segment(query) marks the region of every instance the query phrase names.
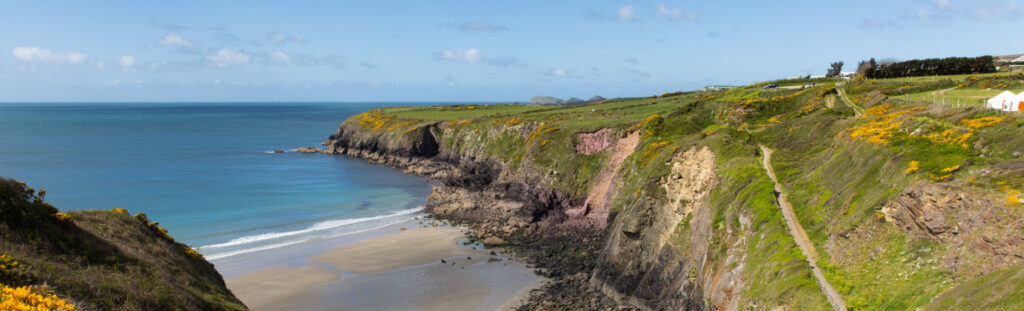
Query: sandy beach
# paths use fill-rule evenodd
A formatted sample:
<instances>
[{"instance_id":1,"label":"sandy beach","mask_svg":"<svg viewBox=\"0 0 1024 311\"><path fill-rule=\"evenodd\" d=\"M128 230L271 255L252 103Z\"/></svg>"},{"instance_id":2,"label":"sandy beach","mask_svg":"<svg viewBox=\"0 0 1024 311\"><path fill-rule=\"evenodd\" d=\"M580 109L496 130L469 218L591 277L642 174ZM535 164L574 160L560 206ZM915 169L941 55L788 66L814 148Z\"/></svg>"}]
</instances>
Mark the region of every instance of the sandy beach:
<instances>
[{"instance_id":1,"label":"sandy beach","mask_svg":"<svg viewBox=\"0 0 1024 311\"><path fill-rule=\"evenodd\" d=\"M425 227L406 222L407 230L392 226L370 233L341 240L290 246L270 252L241 255L218 263L218 270L224 270L228 287L249 307L254 310L497 310L514 308L531 290L544 282L523 264L501 254L501 250L484 249L481 245L465 243L463 230L449 227Z\"/></svg>"}]
</instances>

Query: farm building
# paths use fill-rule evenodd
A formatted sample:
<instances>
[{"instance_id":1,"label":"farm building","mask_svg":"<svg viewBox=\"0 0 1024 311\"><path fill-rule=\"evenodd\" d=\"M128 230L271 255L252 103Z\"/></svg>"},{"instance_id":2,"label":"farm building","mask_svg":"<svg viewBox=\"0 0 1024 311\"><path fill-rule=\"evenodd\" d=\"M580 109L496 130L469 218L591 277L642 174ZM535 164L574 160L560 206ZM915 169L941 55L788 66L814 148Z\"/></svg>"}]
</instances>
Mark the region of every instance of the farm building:
<instances>
[{"instance_id":1,"label":"farm building","mask_svg":"<svg viewBox=\"0 0 1024 311\"><path fill-rule=\"evenodd\" d=\"M988 100L986 106L992 109L996 109L1004 111L1021 111L1024 105L1024 93L1019 94L1019 95L1009 91L1005 91Z\"/></svg>"}]
</instances>

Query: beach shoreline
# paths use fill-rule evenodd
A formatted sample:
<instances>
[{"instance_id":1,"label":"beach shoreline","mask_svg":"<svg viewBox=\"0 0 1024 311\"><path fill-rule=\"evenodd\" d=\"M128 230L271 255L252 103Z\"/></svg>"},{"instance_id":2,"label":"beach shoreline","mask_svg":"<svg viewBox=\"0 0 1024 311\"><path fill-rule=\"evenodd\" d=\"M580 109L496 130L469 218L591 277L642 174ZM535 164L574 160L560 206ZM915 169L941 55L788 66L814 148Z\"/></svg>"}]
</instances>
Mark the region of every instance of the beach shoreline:
<instances>
[{"instance_id":1,"label":"beach shoreline","mask_svg":"<svg viewBox=\"0 0 1024 311\"><path fill-rule=\"evenodd\" d=\"M480 243L472 243L466 239L468 229L429 223L420 215L416 219L346 236L314 241L214 260L218 269L224 276L229 289L253 310L274 310L279 309L316 310L398 309L421 310L512 310L528 297L531 290L541 286L545 279L534 274L532 269L500 248L486 249Z\"/></svg>"}]
</instances>

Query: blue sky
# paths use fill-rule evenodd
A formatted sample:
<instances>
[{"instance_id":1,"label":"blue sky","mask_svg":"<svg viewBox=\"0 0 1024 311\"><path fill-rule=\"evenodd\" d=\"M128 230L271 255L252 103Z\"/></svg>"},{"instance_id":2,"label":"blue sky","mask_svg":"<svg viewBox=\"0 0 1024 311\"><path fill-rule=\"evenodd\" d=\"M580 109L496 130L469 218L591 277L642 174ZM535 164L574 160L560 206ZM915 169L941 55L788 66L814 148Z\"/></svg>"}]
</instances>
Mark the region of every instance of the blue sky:
<instances>
[{"instance_id":1,"label":"blue sky","mask_svg":"<svg viewBox=\"0 0 1024 311\"><path fill-rule=\"evenodd\" d=\"M535 95L590 97L644 96L679 90L692 90L708 84L743 84L789 76L824 73L830 61L842 60L851 71L858 61L869 57L902 59L1023 53L1024 6L1008 0L818 1L369 1L64 1L3 1L0 5L0 101L416 101L524 101Z\"/></svg>"}]
</instances>

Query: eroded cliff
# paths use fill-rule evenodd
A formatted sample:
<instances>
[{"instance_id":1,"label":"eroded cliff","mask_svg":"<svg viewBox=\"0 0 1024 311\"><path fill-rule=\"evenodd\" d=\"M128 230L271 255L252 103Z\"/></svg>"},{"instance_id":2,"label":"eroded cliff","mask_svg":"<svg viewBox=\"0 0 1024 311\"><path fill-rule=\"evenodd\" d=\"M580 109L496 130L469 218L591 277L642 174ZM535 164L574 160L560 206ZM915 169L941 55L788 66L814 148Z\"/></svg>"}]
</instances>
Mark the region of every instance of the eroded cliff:
<instances>
[{"instance_id":1,"label":"eroded cliff","mask_svg":"<svg viewBox=\"0 0 1024 311\"><path fill-rule=\"evenodd\" d=\"M438 180L428 210L438 217L463 221L482 238L495 237L519 248L540 271L557 279L523 308L600 309L619 307L656 310L832 309L837 295L852 309L912 309L926 307L933 299L982 275L1001 273L1021 262L1018 188L1024 185L1012 158L1024 153L1024 140L1012 132L1024 126L1021 119L990 116L977 109L951 111L888 97L901 86L858 82L847 85L841 95L864 111L859 116L851 107L834 105L837 85L762 92L758 85L719 92L675 93L660 97L604 102L576 107L532 107L493 105L381 109L349 118L325 144L327 152L365 158ZM803 243L816 250L813 265L798 245L776 196L785 191L792 208L790 220L806 230ZM757 145L764 145L777 151L767 165ZM778 185L766 174L765 167L777 172ZM823 291L820 280L825 279L835 290Z\"/></svg>"}]
</instances>

